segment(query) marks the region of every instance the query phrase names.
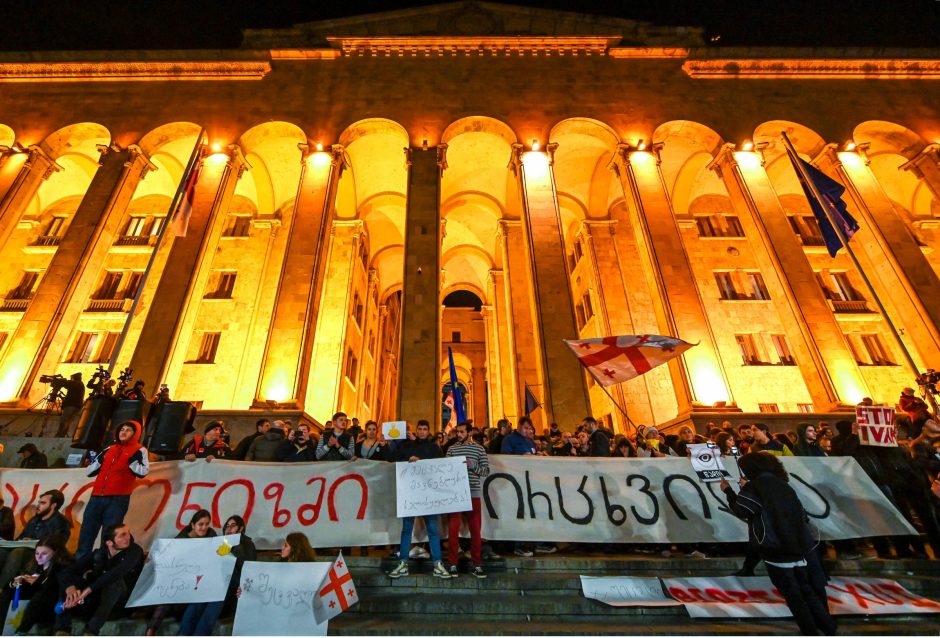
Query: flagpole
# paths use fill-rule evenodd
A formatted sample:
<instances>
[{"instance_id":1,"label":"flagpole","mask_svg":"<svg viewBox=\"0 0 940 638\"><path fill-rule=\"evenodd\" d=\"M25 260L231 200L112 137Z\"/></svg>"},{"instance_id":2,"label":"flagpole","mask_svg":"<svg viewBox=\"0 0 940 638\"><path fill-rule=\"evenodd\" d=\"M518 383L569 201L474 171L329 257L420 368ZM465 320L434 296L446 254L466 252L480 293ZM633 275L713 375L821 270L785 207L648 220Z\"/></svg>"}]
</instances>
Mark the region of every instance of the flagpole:
<instances>
[{"instance_id":1,"label":"flagpole","mask_svg":"<svg viewBox=\"0 0 940 638\"><path fill-rule=\"evenodd\" d=\"M623 415L626 419L629 425L631 425L635 430L638 437L642 436L639 431L638 427L631 419L626 409L619 404L608 390L606 386L599 381L592 373L592 374L598 386L599 385L614 405Z\"/></svg>"},{"instance_id":2,"label":"flagpole","mask_svg":"<svg viewBox=\"0 0 940 638\"><path fill-rule=\"evenodd\" d=\"M785 132L781 131L782 138L788 150L792 154L794 167L798 170L805 184L809 187L830 224L838 235L853 263L857 271L861 277L888 326L895 340L900 347L904 357L916 376L920 374L918 367L881 301L868 277L862 268L841 225L833 217L831 211L810 176L805 172L796 149Z\"/></svg>"},{"instance_id":3,"label":"flagpole","mask_svg":"<svg viewBox=\"0 0 940 638\"><path fill-rule=\"evenodd\" d=\"M201 128L194 148L170 205L167 215L161 227L146 267L138 284L135 296L124 323L123 327L108 364L108 373L112 375L119 356L128 335L131 323L141 301L144 289L148 279L167 230L172 222L172 217L180 205L190 176L201 158L205 128Z\"/></svg>"}]
</instances>

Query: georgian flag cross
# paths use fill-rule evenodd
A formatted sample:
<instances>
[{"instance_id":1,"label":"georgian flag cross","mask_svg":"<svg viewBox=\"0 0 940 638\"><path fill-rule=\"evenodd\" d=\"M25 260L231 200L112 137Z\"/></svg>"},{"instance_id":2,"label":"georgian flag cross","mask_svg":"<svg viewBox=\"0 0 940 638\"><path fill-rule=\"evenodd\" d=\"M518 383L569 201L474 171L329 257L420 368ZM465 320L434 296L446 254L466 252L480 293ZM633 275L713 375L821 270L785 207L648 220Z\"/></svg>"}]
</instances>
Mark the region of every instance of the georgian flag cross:
<instances>
[{"instance_id":1,"label":"georgian flag cross","mask_svg":"<svg viewBox=\"0 0 940 638\"><path fill-rule=\"evenodd\" d=\"M673 337L657 335L626 335L576 340L564 340L578 358L580 363L586 367L599 384L606 386L614 385L641 375L655 367L675 358L695 345Z\"/></svg>"},{"instance_id":2,"label":"georgian flag cross","mask_svg":"<svg viewBox=\"0 0 940 638\"><path fill-rule=\"evenodd\" d=\"M321 624L343 612L358 601L358 595L341 551L317 589L317 593L313 598L313 612L317 623Z\"/></svg>"}]
</instances>

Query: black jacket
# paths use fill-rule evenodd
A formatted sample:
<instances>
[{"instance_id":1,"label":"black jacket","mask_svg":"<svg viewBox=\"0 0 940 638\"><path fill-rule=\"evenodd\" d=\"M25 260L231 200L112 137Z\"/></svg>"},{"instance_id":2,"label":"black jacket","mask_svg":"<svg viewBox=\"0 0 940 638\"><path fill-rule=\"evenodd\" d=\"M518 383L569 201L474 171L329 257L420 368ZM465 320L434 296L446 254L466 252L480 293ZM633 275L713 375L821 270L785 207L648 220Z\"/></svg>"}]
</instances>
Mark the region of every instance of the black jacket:
<instances>
[{"instance_id":1,"label":"black jacket","mask_svg":"<svg viewBox=\"0 0 940 638\"><path fill-rule=\"evenodd\" d=\"M422 460L439 458L443 458L444 454L440 447L430 437L426 439L408 439L402 440L396 450L395 461L407 461L413 456L417 457Z\"/></svg>"},{"instance_id":2,"label":"black jacket","mask_svg":"<svg viewBox=\"0 0 940 638\"><path fill-rule=\"evenodd\" d=\"M313 462L317 461L316 455L317 441L314 439L309 439L303 448L298 448L298 441L285 441L279 451L279 460L286 462Z\"/></svg>"},{"instance_id":3,"label":"black jacket","mask_svg":"<svg viewBox=\"0 0 940 638\"><path fill-rule=\"evenodd\" d=\"M808 522L808 518L795 492L789 484L773 474L764 472L745 484L738 495L729 486L725 491L730 509L735 515L748 523L750 542L757 547L763 560L775 562L792 562L805 559L812 550L815 543Z\"/></svg>"},{"instance_id":4,"label":"black jacket","mask_svg":"<svg viewBox=\"0 0 940 638\"><path fill-rule=\"evenodd\" d=\"M59 583L64 589L72 585L81 590L89 586L93 592L98 592L122 579L127 587L128 591L132 590L143 567L144 552L141 546L132 541L129 547L112 556L106 546L88 554L79 559L59 576Z\"/></svg>"},{"instance_id":5,"label":"black jacket","mask_svg":"<svg viewBox=\"0 0 940 638\"><path fill-rule=\"evenodd\" d=\"M246 456L253 441L257 438L264 435L259 432L255 432L255 433L245 437L239 442L234 451L228 458L231 458L235 460L246 460Z\"/></svg>"},{"instance_id":6,"label":"black jacket","mask_svg":"<svg viewBox=\"0 0 940 638\"><path fill-rule=\"evenodd\" d=\"M71 525L68 520L64 515L57 511L52 516L45 520L36 515L28 521L23 530L17 538L17 540L26 539L32 539L41 540L50 535L57 535L61 537L63 541L67 541L71 532Z\"/></svg>"},{"instance_id":7,"label":"black jacket","mask_svg":"<svg viewBox=\"0 0 940 638\"><path fill-rule=\"evenodd\" d=\"M610 440L608 434L600 428L591 433L589 440L589 455L592 457L610 457Z\"/></svg>"}]
</instances>

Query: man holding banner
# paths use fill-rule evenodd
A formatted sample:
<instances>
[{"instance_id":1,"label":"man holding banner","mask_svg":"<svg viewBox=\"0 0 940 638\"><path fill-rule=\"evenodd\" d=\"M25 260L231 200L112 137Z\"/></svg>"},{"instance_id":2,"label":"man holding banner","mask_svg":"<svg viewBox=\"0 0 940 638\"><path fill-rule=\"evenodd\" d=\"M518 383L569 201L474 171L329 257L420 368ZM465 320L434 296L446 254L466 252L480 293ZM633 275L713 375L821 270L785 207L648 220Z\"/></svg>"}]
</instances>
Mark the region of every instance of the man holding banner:
<instances>
[{"instance_id":1,"label":"man holding banner","mask_svg":"<svg viewBox=\"0 0 940 638\"><path fill-rule=\"evenodd\" d=\"M395 461L413 463L420 460L443 458L443 452L430 436L430 423L422 418L417 423L415 436L409 432L409 438L403 441L396 451ZM442 562L441 542L437 515L422 516L427 531L432 559L434 563L433 576L438 578L447 579L453 577ZM395 579L409 575L408 559L416 516L404 516L402 520L400 551L399 555L401 559L399 565L388 574L390 578Z\"/></svg>"}]
</instances>

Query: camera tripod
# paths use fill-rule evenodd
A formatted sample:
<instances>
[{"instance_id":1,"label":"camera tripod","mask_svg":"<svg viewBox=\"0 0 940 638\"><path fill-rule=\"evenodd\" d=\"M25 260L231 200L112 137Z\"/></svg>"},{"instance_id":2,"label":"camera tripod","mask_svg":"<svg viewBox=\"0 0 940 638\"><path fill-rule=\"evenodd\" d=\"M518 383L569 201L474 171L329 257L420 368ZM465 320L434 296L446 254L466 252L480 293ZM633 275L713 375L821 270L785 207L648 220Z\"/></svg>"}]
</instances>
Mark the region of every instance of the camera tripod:
<instances>
[{"instance_id":1,"label":"camera tripod","mask_svg":"<svg viewBox=\"0 0 940 638\"><path fill-rule=\"evenodd\" d=\"M37 415L42 415L39 424L39 432L41 436L50 420L62 414L61 402L64 397L63 391L59 388L52 388L50 392L37 402L26 410L27 414ZM25 415L21 414L13 418L1 426L0 429L6 430L11 425ZM28 430L17 435L33 436L33 427ZM8 431L7 434L13 434Z\"/></svg>"}]
</instances>

